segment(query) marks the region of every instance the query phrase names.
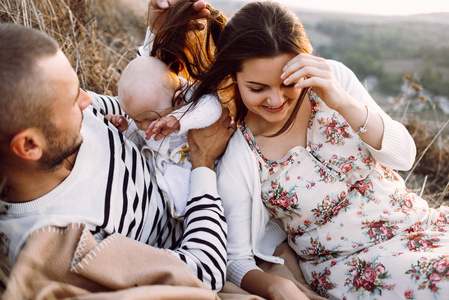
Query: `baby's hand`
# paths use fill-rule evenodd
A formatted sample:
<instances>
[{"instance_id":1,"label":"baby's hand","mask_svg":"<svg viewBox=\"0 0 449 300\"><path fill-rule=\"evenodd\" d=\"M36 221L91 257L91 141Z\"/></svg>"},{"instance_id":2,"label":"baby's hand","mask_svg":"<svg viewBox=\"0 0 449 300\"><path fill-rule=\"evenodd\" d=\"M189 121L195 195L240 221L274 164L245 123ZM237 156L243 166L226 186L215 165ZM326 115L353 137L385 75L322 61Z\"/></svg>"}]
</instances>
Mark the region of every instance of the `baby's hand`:
<instances>
[{"instance_id":1,"label":"baby's hand","mask_svg":"<svg viewBox=\"0 0 449 300\"><path fill-rule=\"evenodd\" d=\"M169 116L167 117L163 117L159 119L152 122L149 126L145 133L146 135L146 139L148 140L150 139L152 135L156 133L154 140L157 141L177 130L179 130L180 126L179 121L173 116Z\"/></svg>"},{"instance_id":2,"label":"baby's hand","mask_svg":"<svg viewBox=\"0 0 449 300\"><path fill-rule=\"evenodd\" d=\"M128 129L128 123L125 117L121 115L105 115L105 118L110 122L121 132L122 132Z\"/></svg>"}]
</instances>

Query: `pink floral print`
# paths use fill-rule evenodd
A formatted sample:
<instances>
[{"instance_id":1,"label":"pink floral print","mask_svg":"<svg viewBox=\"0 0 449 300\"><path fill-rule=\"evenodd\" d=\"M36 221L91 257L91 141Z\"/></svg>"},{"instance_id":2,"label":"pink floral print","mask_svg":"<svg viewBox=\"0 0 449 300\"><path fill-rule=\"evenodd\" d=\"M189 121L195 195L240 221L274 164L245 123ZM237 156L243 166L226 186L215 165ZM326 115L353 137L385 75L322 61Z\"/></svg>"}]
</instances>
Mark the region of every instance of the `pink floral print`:
<instances>
[{"instance_id":1,"label":"pink floral print","mask_svg":"<svg viewBox=\"0 0 449 300\"><path fill-rule=\"evenodd\" d=\"M341 251L338 250L338 246L331 249L326 249L325 245L322 244L319 240L319 239L310 238L310 244L306 249L302 250L301 251L302 257L307 257L311 260L316 264L324 260L326 260L338 257L340 255Z\"/></svg>"},{"instance_id":2,"label":"pink floral print","mask_svg":"<svg viewBox=\"0 0 449 300\"><path fill-rule=\"evenodd\" d=\"M334 216L338 214L340 210L346 211L349 205L349 201L346 197L346 192L342 191L339 195L327 195L322 202L318 204L316 208L312 209L313 214L316 218L315 224L319 226L323 226Z\"/></svg>"},{"instance_id":3,"label":"pink floral print","mask_svg":"<svg viewBox=\"0 0 449 300\"><path fill-rule=\"evenodd\" d=\"M336 284L331 282L329 279L331 272L329 269L325 269L323 273L318 274L317 272L313 271L311 275L312 275L313 280L309 283L312 288L316 291L322 296L325 297L329 297L328 292L336 287Z\"/></svg>"},{"instance_id":4,"label":"pink floral print","mask_svg":"<svg viewBox=\"0 0 449 300\"><path fill-rule=\"evenodd\" d=\"M381 220L372 222L362 222L362 229L365 230L365 235L369 237L370 241L375 244L391 239L395 234L395 233L399 228L395 223L391 224L389 220L382 219Z\"/></svg>"},{"instance_id":5,"label":"pink floral print","mask_svg":"<svg viewBox=\"0 0 449 300\"><path fill-rule=\"evenodd\" d=\"M344 145L345 141L350 137L349 131L350 125L345 121L342 122L334 113L330 118L321 117L316 119L319 125L320 125L319 129L321 130L322 134L325 138L327 143L329 143L333 145L337 144L338 145Z\"/></svg>"},{"instance_id":6,"label":"pink floral print","mask_svg":"<svg viewBox=\"0 0 449 300\"><path fill-rule=\"evenodd\" d=\"M408 239L407 246L411 251L424 251L428 249L437 248L439 247L438 243L441 240L437 237L430 237L429 235L422 233L412 233L408 235Z\"/></svg>"},{"instance_id":7,"label":"pink floral print","mask_svg":"<svg viewBox=\"0 0 449 300\"><path fill-rule=\"evenodd\" d=\"M430 259L426 257L423 257L416 262L417 263L412 264L410 269L406 273L419 284L418 286L418 290L423 290L427 289L436 294L441 289L442 285L446 285L449 283L443 283L443 281L449 281L449 255L444 255L439 257Z\"/></svg>"},{"instance_id":8,"label":"pink floral print","mask_svg":"<svg viewBox=\"0 0 449 300\"><path fill-rule=\"evenodd\" d=\"M382 263L379 263L377 258L370 262L355 257L344 264L350 267L346 273L346 277L345 284L350 292L356 292L360 296L365 297L367 293L381 296L384 290L392 290L395 288L395 284L386 284L386 279L390 278L388 271Z\"/></svg>"},{"instance_id":9,"label":"pink floral print","mask_svg":"<svg viewBox=\"0 0 449 300\"><path fill-rule=\"evenodd\" d=\"M342 116L330 109L311 91L309 95L312 111L308 126L306 147L293 147L282 160L274 161L266 159L249 129L243 121L239 126L258 163L261 185L261 198L271 217L280 220L287 234L289 245L296 251L306 280L320 295L337 299L429 299L442 299L449 294L449 236L449 208L442 208L438 211L429 208L426 202L406 189L403 179L395 172L376 162L361 139L354 133Z\"/></svg>"},{"instance_id":10,"label":"pink floral print","mask_svg":"<svg viewBox=\"0 0 449 300\"><path fill-rule=\"evenodd\" d=\"M280 209L284 213L288 215L293 213L300 217L299 211L300 211L297 195L295 191L296 187L295 185L288 190L284 190L284 189L277 179L276 181L271 182L271 189L264 193L262 199L273 213L276 212L276 209Z\"/></svg>"}]
</instances>

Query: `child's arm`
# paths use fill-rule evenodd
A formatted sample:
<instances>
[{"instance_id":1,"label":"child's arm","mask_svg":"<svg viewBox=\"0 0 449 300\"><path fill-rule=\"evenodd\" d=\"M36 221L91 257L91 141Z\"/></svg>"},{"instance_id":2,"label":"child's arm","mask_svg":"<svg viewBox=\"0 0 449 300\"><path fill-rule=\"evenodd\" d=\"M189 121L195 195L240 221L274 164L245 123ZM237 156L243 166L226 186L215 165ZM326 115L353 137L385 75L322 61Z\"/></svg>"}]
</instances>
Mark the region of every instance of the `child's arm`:
<instances>
[{"instance_id":1,"label":"child's arm","mask_svg":"<svg viewBox=\"0 0 449 300\"><path fill-rule=\"evenodd\" d=\"M119 115L107 114L109 115L105 115L105 118L115 126L119 131L119 132L123 132L127 130L128 128L128 124L127 120L124 116L120 115Z\"/></svg>"},{"instance_id":2,"label":"child's arm","mask_svg":"<svg viewBox=\"0 0 449 300\"><path fill-rule=\"evenodd\" d=\"M156 133L154 140L157 141L166 136L177 130L179 130L180 126L178 119L171 115L168 116L164 117L163 117L157 120L153 121L145 132L146 136L146 139L149 140L150 139L152 135Z\"/></svg>"},{"instance_id":3,"label":"child's arm","mask_svg":"<svg viewBox=\"0 0 449 300\"><path fill-rule=\"evenodd\" d=\"M169 115L174 117L179 120L180 125L179 130L180 135L187 133L191 129L198 129L207 127L216 122L219 117L220 117L222 112L222 108L220 100L216 96L212 95L203 95L199 100L196 106L192 108L191 107L192 104L188 104L183 106Z\"/></svg>"}]
</instances>

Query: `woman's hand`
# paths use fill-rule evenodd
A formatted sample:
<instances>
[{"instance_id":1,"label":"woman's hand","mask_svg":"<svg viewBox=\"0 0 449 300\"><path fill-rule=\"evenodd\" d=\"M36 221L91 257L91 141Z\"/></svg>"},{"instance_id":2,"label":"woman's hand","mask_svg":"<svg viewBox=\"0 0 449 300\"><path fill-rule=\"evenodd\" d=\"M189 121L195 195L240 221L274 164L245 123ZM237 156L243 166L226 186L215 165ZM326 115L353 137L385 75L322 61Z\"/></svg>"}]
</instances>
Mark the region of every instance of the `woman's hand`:
<instances>
[{"instance_id":1,"label":"woman's hand","mask_svg":"<svg viewBox=\"0 0 449 300\"><path fill-rule=\"evenodd\" d=\"M290 60L284 68L284 73L280 76L286 86L295 83L295 87L300 89L305 88L312 87L314 91L326 104L329 108L339 111L340 107L347 105L351 101L351 97L345 92L337 81L330 67L324 58L302 53Z\"/></svg>"},{"instance_id":2,"label":"woman's hand","mask_svg":"<svg viewBox=\"0 0 449 300\"><path fill-rule=\"evenodd\" d=\"M241 283L241 287L250 293L255 294L267 299L276 300L304 300L309 299L292 281L286 278L280 276L267 273L260 270L254 269L245 274L243 278Z\"/></svg>"},{"instance_id":3,"label":"woman's hand","mask_svg":"<svg viewBox=\"0 0 449 300\"><path fill-rule=\"evenodd\" d=\"M369 110L366 105L355 99L347 92L343 89L335 77L331 68L325 59L308 54L302 53L290 60L284 68L284 73L280 76L286 86L295 83L295 87L300 89L311 87L316 94L325 102L327 106L341 114L353 129L361 138L364 142L376 149L381 149L384 128L383 121L379 114ZM361 131L361 127L367 129Z\"/></svg>"},{"instance_id":4,"label":"woman's hand","mask_svg":"<svg viewBox=\"0 0 449 300\"><path fill-rule=\"evenodd\" d=\"M149 7L148 19L151 32L156 33L158 32L165 19L165 13L169 7L173 6L178 0L149 0ZM206 9L206 5L205 1L201 0L195 0L193 7L196 13L193 18L194 20L204 18L210 16L210 11ZM204 25L196 21L196 29L200 30L204 29Z\"/></svg>"}]
</instances>

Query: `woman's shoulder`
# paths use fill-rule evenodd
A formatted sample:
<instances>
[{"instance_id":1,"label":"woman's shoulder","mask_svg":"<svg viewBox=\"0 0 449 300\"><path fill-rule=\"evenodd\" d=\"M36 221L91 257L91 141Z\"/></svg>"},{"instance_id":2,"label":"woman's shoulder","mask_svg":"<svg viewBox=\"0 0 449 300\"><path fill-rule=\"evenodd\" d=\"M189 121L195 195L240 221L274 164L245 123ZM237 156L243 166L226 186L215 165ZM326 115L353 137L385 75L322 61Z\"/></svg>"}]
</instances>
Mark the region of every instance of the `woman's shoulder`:
<instances>
[{"instance_id":1,"label":"woman's shoulder","mask_svg":"<svg viewBox=\"0 0 449 300\"><path fill-rule=\"evenodd\" d=\"M225 152L219 160L217 168L218 182L218 187L219 193L242 193L240 196L246 193L252 193L250 192L254 187L254 183L258 175L257 176L258 168L255 159L241 131L238 128L229 141Z\"/></svg>"},{"instance_id":2,"label":"woman's shoulder","mask_svg":"<svg viewBox=\"0 0 449 300\"><path fill-rule=\"evenodd\" d=\"M253 160L252 153L241 131L237 129L230 139L225 152L219 160L219 164L224 166L224 168L233 173L241 169L250 169L253 164Z\"/></svg>"},{"instance_id":3,"label":"woman's shoulder","mask_svg":"<svg viewBox=\"0 0 449 300\"><path fill-rule=\"evenodd\" d=\"M249 146L244 137L241 131L240 131L237 126L237 129L233 135L231 137L229 141L225 152L223 156L224 157L232 159L236 159L238 160L242 158L240 157L245 157L249 152Z\"/></svg>"}]
</instances>

